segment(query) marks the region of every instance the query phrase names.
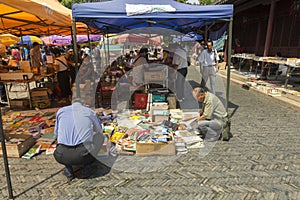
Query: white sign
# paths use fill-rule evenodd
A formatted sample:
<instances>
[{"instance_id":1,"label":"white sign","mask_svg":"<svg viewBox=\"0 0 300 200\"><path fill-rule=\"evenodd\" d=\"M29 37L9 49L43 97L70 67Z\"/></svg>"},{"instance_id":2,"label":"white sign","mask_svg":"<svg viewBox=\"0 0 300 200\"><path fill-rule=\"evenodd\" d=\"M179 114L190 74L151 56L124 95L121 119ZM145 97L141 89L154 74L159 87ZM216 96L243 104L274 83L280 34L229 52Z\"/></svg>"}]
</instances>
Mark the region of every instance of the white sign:
<instances>
[{"instance_id":1,"label":"white sign","mask_svg":"<svg viewBox=\"0 0 300 200\"><path fill-rule=\"evenodd\" d=\"M127 16L129 16L143 14L158 12L175 12L176 10L175 8L170 5L154 5L136 4L126 4L126 10Z\"/></svg>"}]
</instances>

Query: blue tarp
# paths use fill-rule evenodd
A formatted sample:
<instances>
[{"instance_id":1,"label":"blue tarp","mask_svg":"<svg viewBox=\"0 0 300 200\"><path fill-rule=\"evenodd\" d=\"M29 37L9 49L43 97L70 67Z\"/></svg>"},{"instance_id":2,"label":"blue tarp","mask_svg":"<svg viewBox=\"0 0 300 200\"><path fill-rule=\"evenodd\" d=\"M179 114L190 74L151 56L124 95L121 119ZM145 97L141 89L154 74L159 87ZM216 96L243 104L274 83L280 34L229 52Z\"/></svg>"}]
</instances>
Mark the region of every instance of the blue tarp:
<instances>
[{"instance_id":1,"label":"blue tarp","mask_svg":"<svg viewBox=\"0 0 300 200\"><path fill-rule=\"evenodd\" d=\"M193 41L202 40L203 38L203 36L199 34L193 33L195 32L191 32L187 34L186 34L182 37L177 37L173 39L173 42L180 42Z\"/></svg>"},{"instance_id":2,"label":"blue tarp","mask_svg":"<svg viewBox=\"0 0 300 200\"><path fill-rule=\"evenodd\" d=\"M117 33L133 29L149 27L156 27L170 29L184 33L188 33L194 28L200 27L209 22L213 23L215 20L222 19L230 19L233 15L233 5L212 5L204 6L184 4L171 0L111 0L113 1L86 3L78 4L73 4L72 9L72 15L75 20L86 23L88 25L109 33ZM132 5L136 11L142 13L133 15L129 14L129 9ZM169 7L166 12L165 7Z\"/></svg>"},{"instance_id":3,"label":"blue tarp","mask_svg":"<svg viewBox=\"0 0 300 200\"><path fill-rule=\"evenodd\" d=\"M227 23L223 25L223 28L222 26L219 30L212 32L210 32L209 37L211 40L217 40L223 36L224 34L224 32L226 32L228 25Z\"/></svg>"}]
</instances>

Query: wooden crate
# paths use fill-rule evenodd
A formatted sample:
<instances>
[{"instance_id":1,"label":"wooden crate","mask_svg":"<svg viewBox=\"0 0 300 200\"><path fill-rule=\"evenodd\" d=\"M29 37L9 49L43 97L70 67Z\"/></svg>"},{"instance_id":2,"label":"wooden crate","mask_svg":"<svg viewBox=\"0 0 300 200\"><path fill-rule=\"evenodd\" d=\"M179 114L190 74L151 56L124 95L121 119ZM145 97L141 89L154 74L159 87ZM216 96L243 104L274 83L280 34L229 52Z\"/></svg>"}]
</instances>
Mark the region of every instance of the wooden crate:
<instances>
[{"instance_id":1,"label":"wooden crate","mask_svg":"<svg viewBox=\"0 0 300 200\"><path fill-rule=\"evenodd\" d=\"M164 143L143 143L137 142L136 145L136 155L139 156L144 156L163 155L176 155L175 144L174 142Z\"/></svg>"},{"instance_id":2,"label":"wooden crate","mask_svg":"<svg viewBox=\"0 0 300 200\"><path fill-rule=\"evenodd\" d=\"M6 143L7 156L10 157L14 158L18 158L22 156L24 154L34 145L35 141L35 140L32 135L18 134L6 134L5 137L6 141L10 141L13 139L21 139L22 141L22 142L14 144L12 144ZM3 156L2 149L1 145L0 148L0 156Z\"/></svg>"},{"instance_id":3,"label":"wooden crate","mask_svg":"<svg viewBox=\"0 0 300 200\"><path fill-rule=\"evenodd\" d=\"M164 81L166 78L165 72L162 70L158 70L154 71L144 72L144 79L146 82L150 82L151 84L151 81Z\"/></svg>"},{"instance_id":4,"label":"wooden crate","mask_svg":"<svg viewBox=\"0 0 300 200\"><path fill-rule=\"evenodd\" d=\"M28 108L29 106L29 99L13 99L11 100L10 101L10 107L13 108L22 108L20 109Z\"/></svg>"},{"instance_id":5,"label":"wooden crate","mask_svg":"<svg viewBox=\"0 0 300 200\"><path fill-rule=\"evenodd\" d=\"M48 89L46 88L37 88L32 90L31 91L31 96L32 98L39 97L44 97L48 99L48 91L47 93Z\"/></svg>"}]
</instances>

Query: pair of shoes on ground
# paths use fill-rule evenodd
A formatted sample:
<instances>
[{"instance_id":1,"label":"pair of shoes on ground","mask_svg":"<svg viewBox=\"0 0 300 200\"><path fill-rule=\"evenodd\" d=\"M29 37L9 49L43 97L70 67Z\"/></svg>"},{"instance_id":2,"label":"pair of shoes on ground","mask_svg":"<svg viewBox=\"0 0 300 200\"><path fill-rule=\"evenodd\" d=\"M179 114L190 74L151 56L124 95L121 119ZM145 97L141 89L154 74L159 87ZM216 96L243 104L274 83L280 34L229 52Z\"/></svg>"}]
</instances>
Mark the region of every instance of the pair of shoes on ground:
<instances>
[{"instance_id":1,"label":"pair of shoes on ground","mask_svg":"<svg viewBox=\"0 0 300 200\"><path fill-rule=\"evenodd\" d=\"M81 171L80 177L78 178L81 178L85 179L90 177L95 171L91 165L85 165ZM62 175L63 174L67 179L69 183L70 182L75 178L75 173L74 175L73 169L69 168L66 167L63 171Z\"/></svg>"}]
</instances>

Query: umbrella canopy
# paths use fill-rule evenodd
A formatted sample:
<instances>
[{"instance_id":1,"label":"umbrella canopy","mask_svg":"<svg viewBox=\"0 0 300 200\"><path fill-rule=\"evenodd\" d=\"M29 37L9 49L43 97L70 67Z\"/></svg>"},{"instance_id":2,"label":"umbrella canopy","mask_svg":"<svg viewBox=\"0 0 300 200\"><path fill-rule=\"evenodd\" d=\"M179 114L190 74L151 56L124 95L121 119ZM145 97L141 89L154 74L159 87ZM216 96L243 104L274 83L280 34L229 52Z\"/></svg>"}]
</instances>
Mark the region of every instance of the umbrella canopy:
<instances>
[{"instance_id":1,"label":"umbrella canopy","mask_svg":"<svg viewBox=\"0 0 300 200\"><path fill-rule=\"evenodd\" d=\"M20 40L20 38L14 35L10 34L1 34L0 37L0 43L6 45L10 45L18 43Z\"/></svg>"},{"instance_id":2,"label":"umbrella canopy","mask_svg":"<svg viewBox=\"0 0 300 200\"><path fill-rule=\"evenodd\" d=\"M71 37L69 36L62 36L56 35L53 35L49 36L45 36L40 38L45 42L45 44L49 46L53 45L58 46L62 46L71 44Z\"/></svg>"},{"instance_id":3,"label":"umbrella canopy","mask_svg":"<svg viewBox=\"0 0 300 200\"><path fill-rule=\"evenodd\" d=\"M0 44L0 55L6 53L7 52L6 47L4 44Z\"/></svg>"},{"instance_id":4,"label":"umbrella canopy","mask_svg":"<svg viewBox=\"0 0 300 200\"><path fill-rule=\"evenodd\" d=\"M26 36L22 36L20 42L17 44L26 44L30 46L35 42L40 43L38 44L44 45L44 41L38 37L31 35L24 35Z\"/></svg>"},{"instance_id":5,"label":"umbrella canopy","mask_svg":"<svg viewBox=\"0 0 300 200\"><path fill-rule=\"evenodd\" d=\"M146 35L130 34L124 34L117 36L117 42L120 43L141 43L155 45L159 45L161 41L159 36L155 37L151 37L151 38Z\"/></svg>"},{"instance_id":6,"label":"umbrella canopy","mask_svg":"<svg viewBox=\"0 0 300 200\"><path fill-rule=\"evenodd\" d=\"M70 35L66 36L53 35L49 36L41 37L41 38L45 43L47 45L56 45L61 46L59 45L65 46L63 45L68 45L72 44L72 36ZM87 35L78 35L76 36L77 40L77 43L83 43L88 42L88 38ZM90 34L89 37L91 42L96 42L101 40L101 35L94 34Z\"/></svg>"},{"instance_id":7,"label":"umbrella canopy","mask_svg":"<svg viewBox=\"0 0 300 200\"><path fill-rule=\"evenodd\" d=\"M148 39L149 40L147 37L139 35L127 34L121 34L123 35L119 35L118 38L118 43L123 43L127 42L136 43L148 43Z\"/></svg>"}]
</instances>

